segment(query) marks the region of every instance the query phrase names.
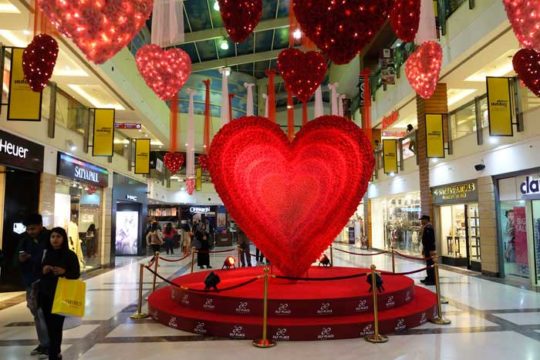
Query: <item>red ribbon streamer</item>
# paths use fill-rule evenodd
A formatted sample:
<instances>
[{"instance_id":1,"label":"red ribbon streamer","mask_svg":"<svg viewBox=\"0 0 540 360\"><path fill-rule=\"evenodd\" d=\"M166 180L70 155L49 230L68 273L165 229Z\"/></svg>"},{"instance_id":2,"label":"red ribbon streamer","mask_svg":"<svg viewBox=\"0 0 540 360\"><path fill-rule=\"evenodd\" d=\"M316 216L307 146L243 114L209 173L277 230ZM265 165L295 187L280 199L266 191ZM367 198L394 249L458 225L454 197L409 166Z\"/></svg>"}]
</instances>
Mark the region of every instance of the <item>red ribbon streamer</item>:
<instances>
[{"instance_id":1,"label":"red ribbon streamer","mask_svg":"<svg viewBox=\"0 0 540 360\"><path fill-rule=\"evenodd\" d=\"M210 141L210 79L203 80L205 87L205 94L204 127L203 138L204 150L205 154L207 154L209 149Z\"/></svg>"},{"instance_id":2,"label":"red ribbon streamer","mask_svg":"<svg viewBox=\"0 0 540 360\"><path fill-rule=\"evenodd\" d=\"M264 71L268 77L268 104L269 108L268 115L269 119L274 123L276 123L276 118L275 95L275 87L274 83L275 71L272 69Z\"/></svg>"},{"instance_id":3,"label":"red ribbon streamer","mask_svg":"<svg viewBox=\"0 0 540 360\"><path fill-rule=\"evenodd\" d=\"M292 141L294 137L294 111L293 100L292 95L290 91L287 91L288 96L287 101L287 106L288 126L288 137L289 141Z\"/></svg>"},{"instance_id":4,"label":"red ribbon streamer","mask_svg":"<svg viewBox=\"0 0 540 360\"><path fill-rule=\"evenodd\" d=\"M178 93L170 101L170 141L169 152L177 152L177 144L178 122Z\"/></svg>"},{"instance_id":5,"label":"red ribbon streamer","mask_svg":"<svg viewBox=\"0 0 540 360\"><path fill-rule=\"evenodd\" d=\"M307 104L308 103L304 102L302 104L302 126L304 126L306 125L308 120L307 108Z\"/></svg>"},{"instance_id":6,"label":"red ribbon streamer","mask_svg":"<svg viewBox=\"0 0 540 360\"><path fill-rule=\"evenodd\" d=\"M229 121L231 121L233 120L232 103L232 99L236 96L234 95L236 94L232 93L230 94L229 95L229 100L228 98L229 104Z\"/></svg>"},{"instance_id":7,"label":"red ribbon streamer","mask_svg":"<svg viewBox=\"0 0 540 360\"><path fill-rule=\"evenodd\" d=\"M364 103L362 115L362 127L364 132L368 138L370 143L372 143L372 139L371 116L371 101L370 78L370 69L366 68L360 73L363 78L364 84Z\"/></svg>"}]
</instances>

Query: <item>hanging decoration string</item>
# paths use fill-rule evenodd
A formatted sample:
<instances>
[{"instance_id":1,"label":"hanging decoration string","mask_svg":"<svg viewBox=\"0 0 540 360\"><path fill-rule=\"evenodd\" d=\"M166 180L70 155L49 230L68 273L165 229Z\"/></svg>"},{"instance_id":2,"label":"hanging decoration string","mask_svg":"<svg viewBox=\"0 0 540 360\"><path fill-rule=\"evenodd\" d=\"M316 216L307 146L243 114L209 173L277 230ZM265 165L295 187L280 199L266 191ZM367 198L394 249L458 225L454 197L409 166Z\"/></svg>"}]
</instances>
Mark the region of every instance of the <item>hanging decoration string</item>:
<instances>
[{"instance_id":1,"label":"hanging decoration string","mask_svg":"<svg viewBox=\"0 0 540 360\"><path fill-rule=\"evenodd\" d=\"M287 91L287 108L288 128L288 137L289 141L292 141L294 137L294 106L293 99L292 95L290 91Z\"/></svg>"},{"instance_id":2,"label":"hanging decoration string","mask_svg":"<svg viewBox=\"0 0 540 360\"><path fill-rule=\"evenodd\" d=\"M219 69L219 70L222 75L222 88L221 111L221 126L225 125L230 121L229 104L228 76L230 73L231 69L227 67L223 67Z\"/></svg>"},{"instance_id":3,"label":"hanging decoration string","mask_svg":"<svg viewBox=\"0 0 540 360\"><path fill-rule=\"evenodd\" d=\"M244 83L244 86L247 90L247 96L246 115L249 116L253 116L254 114L254 110L253 91L253 87L256 85L253 83Z\"/></svg>"},{"instance_id":4,"label":"hanging decoration string","mask_svg":"<svg viewBox=\"0 0 540 360\"><path fill-rule=\"evenodd\" d=\"M364 104L362 114L362 127L365 134L368 138L371 145L372 143L372 139L371 116L371 98L370 79L370 75L371 71L368 67L361 72L361 76L363 77L364 89Z\"/></svg>"},{"instance_id":5,"label":"hanging decoration string","mask_svg":"<svg viewBox=\"0 0 540 360\"><path fill-rule=\"evenodd\" d=\"M299 26L294 13L294 0L290 0L289 11L289 47L294 47L295 40L294 38L294 34L297 29L299 29Z\"/></svg>"},{"instance_id":6,"label":"hanging decoration string","mask_svg":"<svg viewBox=\"0 0 540 360\"><path fill-rule=\"evenodd\" d=\"M186 147L187 162L186 163L186 189L189 195L192 195L195 188L195 134L194 111L194 100L195 91L188 88L186 92L188 93L189 97L188 120L188 129Z\"/></svg>"},{"instance_id":7,"label":"hanging decoration string","mask_svg":"<svg viewBox=\"0 0 540 360\"><path fill-rule=\"evenodd\" d=\"M269 107L268 99L268 95L266 94L262 94L262 96L265 101L265 107L264 116L265 118L269 118L269 111L268 107Z\"/></svg>"},{"instance_id":8,"label":"hanging decoration string","mask_svg":"<svg viewBox=\"0 0 540 360\"><path fill-rule=\"evenodd\" d=\"M204 149L204 153L207 154L209 150L210 142L210 124L211 120L210 113L210 79L203 80L205 87L205 102L204 119L203 142Z\"/></svg>"},{"instance_id":9,"label":"hanging decoration string","mask_svg":"<svg viewBox=\"0 0 540 360\"><path fill-rule=\"evenodd\" d=\"M163 48L183 43L185 38L184 33L183 0L154 0L152 16L151 43L159 46Z\"/></svg>"},{"instance_id":10,"label":"hanging decoration string","mask_svg":"<svg viewBox=\"0 0 540 360\"><path fill-rule=\"evenodd\" d=\"M432 0L421 0L420 16L419 25L418 31L414 40L415 44L420 45L427 41L437 41L436 19L435 16L433 2Z\"/></svg>"},{"instance_id":11,"label":"hanging decoration string","mask_svg":"<svg viewBox=\"0 0 540 360\"><path fill-rule=\"evenodd\" d=\"M307 106L307 102L303 102L302 105L302 126L305 126L307 124L308 120L308 115L307 110L308 112Z\"/></svg>"},{"instance_id":12,"label":"hanging decoration string","mask_svg":"<svg viewBox=\"0 0 540 360\"><path fill-rule=\"evenodd\" d=\"M274 123L276 123L276 117L275 90L274 79L275 75L275 71L272 69L264 71L268 77L268 118Z\"/></svg>"},{"instance_id":13,"label":"hanging decoration string","mask_svg":"<svg viewBox=\"0 0 540 360\"><path fill-rule=\"evenodd\" d=\"M229 94L228 99L228 101L229 117L229 121L232 121L233 119L232 99L236 96L234 95L236 94L233 93Z\"/></svg>"},{"instance_id":14,"label":"hanging decoration string","mask_svg":"<svg viewBox=\"0 0 540 360\"><path fill-rule=\"evenodd\" d=\"M178 147L177 146L177 136L179 131L178 120L178 93L170 100L170 139L169 152L173 153L177 151Z\"/></svg>"}]
</instances>

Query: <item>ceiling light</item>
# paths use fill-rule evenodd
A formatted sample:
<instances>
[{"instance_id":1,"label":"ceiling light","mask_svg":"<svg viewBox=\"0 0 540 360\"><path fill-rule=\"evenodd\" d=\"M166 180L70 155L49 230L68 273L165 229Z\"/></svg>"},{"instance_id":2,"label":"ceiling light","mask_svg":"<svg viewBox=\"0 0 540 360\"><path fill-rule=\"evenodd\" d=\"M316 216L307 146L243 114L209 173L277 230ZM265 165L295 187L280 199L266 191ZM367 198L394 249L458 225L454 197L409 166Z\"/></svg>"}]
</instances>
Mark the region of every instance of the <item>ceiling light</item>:
<instances>
[{"instance_id":1,"label":"ceiling light","mask_svg":"<svg viewBox=\"0 0 540 360\"><path fill-rule=\"evenodd\" d=\"M218 1L217 0L214 2L213 9L216 11L220 11L220 9Z\"/></svg>"},{"instance_id":2,"label":"ceiling light","mask_svg":"<svg viewBox=\"0 0 540 360\"><path fill-rule=\"evenodd\" d=\"M20 12L17 7L12 4L8 3L0 3L0 13L5 13L20 14Z\"/></svg>"},{"instance_id":3,"label":"ceiling light","mask_svg":"<svg viewBox=\"0 0 540 360\"><path fill-rule=\"evenodd\" d=\"M220 44L220 48L223 50L227 50L229 49L229 45L227 40L221 40Z\"/></svg>"},{"instance_id":4,"label":"ceiling light","mask_svg":"<svg viewBox=\"0 0 540 360\"><path fill-rule=\"evenodd\" d=\"M115 102L107 104L102 102L93 96L82 87L84 86L73 84L68 84L68 87L75 91L77 94L97 108L113 108L116 110L122 111L126 109L120 104Z\"/></svg>"},{"instance_id":5,"label":"ceiling light","mask_svg":"<svg viewBox=\"0 0 540 360\"><path fill-rule=\"evenodd\" d=\"M293 34L293 38L296 40L300 40L302 36L302 33L300 29L295 29L297 30L294 30Z\"/></svg>"},{"instance_id":6,"label":"ceiling light","mask_svg":"<svg viewBox=\"0 0 540 360\"><path fill-rule=\"evenodd\" d=\"M28 45L28 41L24 40L26 39L21 39L15 32L7 30L0 30L0 36L1 36L7 40L8 40L10 46L11 45L17 47L25 47Z\"/></svg>"},{"instance_id":7,"label":"ceiling light","mask_svg":"<svg viewBox=\"0 0 540 360\"><path fill-rule=\"evenodd\" d=\"M448 92L448 106L451 106L466 98L468 96L472 94L478 90L475 89L449 89Z\"/></svg>"},{"instance_id":8,"label":"ceiling light","mask_svg":"<svg viewBox=\"0 0 540 360\"><path fill-rule=\"evenodd\" d=\"M76 145L73 141L68 139L67 141L66 139L66 145L69 150L69 151L73 152L77 150L77 146Z\"/></svg>"}]
</instances>

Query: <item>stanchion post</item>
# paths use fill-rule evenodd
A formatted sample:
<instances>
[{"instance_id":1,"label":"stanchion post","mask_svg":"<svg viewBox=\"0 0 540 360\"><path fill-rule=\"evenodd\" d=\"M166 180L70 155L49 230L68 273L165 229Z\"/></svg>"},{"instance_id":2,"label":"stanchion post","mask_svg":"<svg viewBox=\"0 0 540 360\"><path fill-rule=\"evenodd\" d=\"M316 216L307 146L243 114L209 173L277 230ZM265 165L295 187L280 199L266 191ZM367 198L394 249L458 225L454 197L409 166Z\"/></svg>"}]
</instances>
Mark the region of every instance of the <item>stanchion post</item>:
<instances>
[{"instance_id":1,"label":"stanchion post","mask_svg":"<svg viewBox=\"0 0 540 360\"><path fill-rule=\"evenodd\" d=\"M395 270L395 251L393 245L391 248L392 265L392 271L393 273L397 272Z\"/></svg>"},{"instance_id":2,"label":"stanchion post","mask_svg":"<svg viewBox=\"0 0 540 360\"><path fill-rule=\"evenodd\" d=\"M192 274L194 270L194 266L195 256L196 248L194 247L192 247L191 256L191 272Z\"/></svg>"},{"instance_id":3,"label":"stanchion post","mask_svg":"<svg viewBox=\"0 0 540 360\"><path fill-rule=\"evenodd\" d=\"M431 322L435 324L442 325L447 325L451 323L451 321L447 319L443 318L441 299L440 283L439 274L439 269L437 259L435 259L434 263L435 283L436 287L437 305L437 317L431 319Z\"/></svg>"},{"instance_id":4,"label":"stanchion post","mask_svg":"<svg viewBox=\"0 0 540 360\"><path fill-rule=\"evenodd\" d=\"M334 264L333 257L333 245L331 245L330 248L330 266L333 267L333 262Z\"/></svg>"},{"instance_id":5,"label":"stanchion post","mask_svg":"<svg viewBox=\"0 0 540 360\"><path fill-rule=\"evenodd\" d=\"M371 264L371 284L373 299L374 326L374 334L365 336L365 340L372 343L384 343L388 341L388 337L384 335L379 334L378 311L378 291L376 281L376 266Z\"/></svg>"},{"instance_id":6,"label":"stanchion post","mask_svg":"<svg viewBox=\"0 0 540 360\"><path fill-rule=\"evenodd\" d=\"M264 276L263 274L264 281L263 304L263 321L262 338L252 341L253 346L260 348L267 348L275 346L276 342L272 340L267 338L267 334L268 300L268 292L269 274L270 270L268 266L264 266Z\"/></svg>"},{"instance_id":7,"label":"stanchion post","mask_svg":"<svg viewBox=\"0 0 540 360\"><path fill-rule=\"evenodd\" d=\"M154 257L154 267L153 282L152 291L155 291L156 287L157 273L158 272L159 260L160 253L159 252L155 252Z\"/></svg>"},{"instance_id":8,"label":"stanchion post","mask_svg":"<svg viewBox=\"0 0 540 360\"><path fill-rule=\"evenodd\" d=\"M131 319L136 319L134 320L142 319L148 317L148 315L142 312L143 283L144 271L144 264L140 264L139 283L139 284L137 312L130 316Z\"/></svg>"}]
</instances>

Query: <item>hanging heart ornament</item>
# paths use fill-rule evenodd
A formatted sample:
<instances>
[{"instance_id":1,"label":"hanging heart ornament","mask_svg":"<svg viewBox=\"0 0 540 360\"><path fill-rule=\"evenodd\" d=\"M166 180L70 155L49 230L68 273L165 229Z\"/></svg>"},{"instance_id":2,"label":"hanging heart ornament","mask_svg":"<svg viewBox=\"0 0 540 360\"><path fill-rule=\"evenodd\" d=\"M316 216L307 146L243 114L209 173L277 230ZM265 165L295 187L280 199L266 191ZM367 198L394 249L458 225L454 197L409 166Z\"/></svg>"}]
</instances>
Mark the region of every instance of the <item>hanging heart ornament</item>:
<instances>
[{"instance_id":1,"label":"hanging heart ornament","mask_svg":"<svg viewBox=\"0 0 540 360\"><path fill-rule=\"evenodd\" d=\"M32 41L23 52L23 70L25 77L33 91L38 92L42 91L47 86L48 82L52 75L55 66L59 51L58 44L54 38L46 34L39 34L34 37Z\"/></svg>"},{"instance_id":2,"label":"hanging heart ornament","mask_svg":"<svg viewBox=\"0 0 540 360\"><path fill-rule=\"evenodd\" d=\"M229 36L234 42L239 43L245 40L253 31L261 19L262 13L262 0L216 0L218 1L220 13L226 30Z\"/></svg>"},{"instance_id":3,"label":"hanging heart ornament","mask_svg":"<svg viewBox=\"0 0 540 360\"><path fill-rule=\"evenodd\" d=\"M540 1L536 0L503 0L507 16L512 26L512 28L518 40L523 47L533 49L540 52Z\"/></svg>"},{"instance_id":4,"label":"hanging heart ornament","mask_svg":"<svg viewBox=\"0 0 540 360\"><path fill-rule=\"evenodd\" d=\"M163 159L164 164L171 173L172 174L176 174L180 169L184 163L185 159L185 157L183 153L173 152L167 152L164 156L164 161Z\"/></svg>"},{"instance_id":5,"label":"hanging heart ornament","mask_svg":"<svg viewBox=\"0 0 540 360\"><path fill-rule=\"evenodd\" d=\"M432 41L427 41L418 47L411 56L407 59L405 66L405 73L410 84L419 96L425 99L430 98L435 92L439 79L442 63L442 49L438 42Z\"/></svg>"},{"instance_id":6,"label":"hanging heart ornament","mask_svg":"<svg viewBox=\"0 0 540 360\"><path fill-rule=\"evenodd\" d=\"M523 83L538 97L540 97L540 54L534 50L530 49L521 49L513 56L513 65L514 69Z\"/></svg>"}]
</instances>

